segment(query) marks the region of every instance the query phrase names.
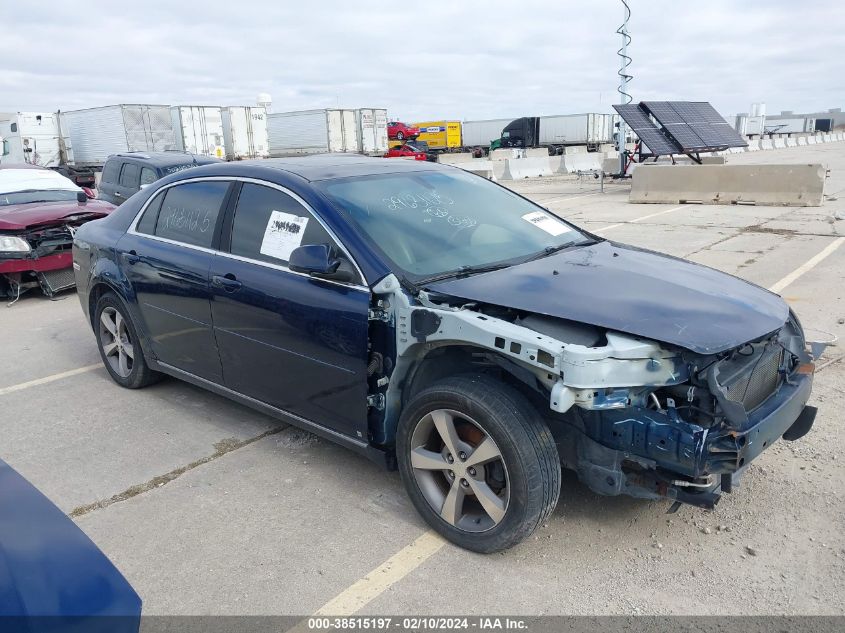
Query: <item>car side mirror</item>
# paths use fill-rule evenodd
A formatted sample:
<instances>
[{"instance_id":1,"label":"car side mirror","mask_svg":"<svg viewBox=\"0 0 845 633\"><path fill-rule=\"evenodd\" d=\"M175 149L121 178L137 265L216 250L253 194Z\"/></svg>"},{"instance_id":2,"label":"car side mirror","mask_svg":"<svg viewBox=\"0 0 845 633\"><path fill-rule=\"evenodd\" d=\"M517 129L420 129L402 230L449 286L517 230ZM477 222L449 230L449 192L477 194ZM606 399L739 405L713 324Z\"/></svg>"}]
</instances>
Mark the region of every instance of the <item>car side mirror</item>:
<instances>
[{"instance_id":1,"label":"car side mirror","mask_svg":"<svg viewBox=\"0 0 845 633\"><path fill-rule=\"evenodd\" d=\"M87 203L88 197L88 196L85 191L81 190L76 192L76 196L77 202L81 204Z\"/></svg>"},{"instance_id":2,"label":"car side mirror","mask_svg":"<svg viewBox=\"0 0 845 633\"><path fill-rule=\"evenodd\" d=\"M341 263L339 259L334 256L332 247L328 244L311 244L298 247L292 251L289 259L288 266L292 271L314 275L326 276L331 275L337 271Z\"/></svg>"}]
</instances>

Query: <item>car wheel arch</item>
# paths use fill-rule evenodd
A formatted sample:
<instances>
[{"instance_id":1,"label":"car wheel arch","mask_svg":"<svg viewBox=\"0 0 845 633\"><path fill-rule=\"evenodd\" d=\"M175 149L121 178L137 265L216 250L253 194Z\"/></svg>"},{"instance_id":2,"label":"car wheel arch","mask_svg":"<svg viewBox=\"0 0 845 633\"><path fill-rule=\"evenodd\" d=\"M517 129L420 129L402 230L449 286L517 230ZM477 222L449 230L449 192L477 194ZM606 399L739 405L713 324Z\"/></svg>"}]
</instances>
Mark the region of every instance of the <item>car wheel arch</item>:
<instances>
[{"instance_id":1,"label":"car wheel arch","mask_svg":"<svg viewBox=\"0 0 845 633\"><path fill-rule=\"evenodd\" d=\"M537 406L547 401L547 397L542 397L534 385L526 384L526 375L519 375L522 369L503 355L481 346L450 344L431 347L420 343L419 355L411 361L404 373L404 378L400 384L401 394L401 405L384 420L385 434L391 444L395 436L399 418L406 405L421 391L441 381L451 377L464 374L479 373L480 362L477 356L483 354L489 361L480 369L484 373L488 373L519 391ZM540 415L542 410L538 408Z\"/></svg>"}]
</instances>

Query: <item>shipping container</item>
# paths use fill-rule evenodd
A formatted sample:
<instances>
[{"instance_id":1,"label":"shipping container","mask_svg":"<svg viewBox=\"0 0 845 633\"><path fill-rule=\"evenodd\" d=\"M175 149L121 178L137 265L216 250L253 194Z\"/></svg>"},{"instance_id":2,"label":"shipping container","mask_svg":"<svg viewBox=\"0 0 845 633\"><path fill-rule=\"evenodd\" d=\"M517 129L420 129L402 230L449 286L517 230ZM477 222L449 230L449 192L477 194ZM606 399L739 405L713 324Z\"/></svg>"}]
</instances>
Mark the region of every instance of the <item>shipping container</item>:
<instances>
[{"instance_id":1,"label":"shipping container","mask_svg":"<svg viewBox=\"0 0 845 633\"><path fill-rule=\"evenodd\" d=\"M388 150L387 115L386 109L370 108L355 109L359 142L358 151L363 154L372 156L381 155Z\"/></svg>"},{"instance_id":2,"label":"shipping container","mask_svg":"<svg viewBox=\"0 0 845 633\"><path fill-rule=\"evenodd\" d=\"M0 114L0 163L26 163L54 168L73 161L72 145L69 138L62 133L57 112L17 112Z\"/></svg>"},{"instance_id":3,"label":"shipping container","mask_svg":"<svg viewBox=\"0 0 845 633\"><path fill-rule=\"evenodd\" d=\"M539 118L539 146L566 145L585 145L592 146L613 141L613 123L611 114L588 113L584 114L543 116Z\"/></svg>"},{"instance_id":4,"label":"shipping container","mask_svg":"<svg viewBox=\"0 0 845 633\"><path fill-rule=\"evenodd\" d=\"M514 120L512 117L507 119L493 119L487 120L465 121L462 124L462 142L464 147L476 147L474 146L489 147L491 141L501 138L503 128Z\"/></svg>"},{"instance_id":5,"label":"shipping container","mask_svg":"<svg viewBox=\"0 0 845 633\"><path fill-rule=\"evenodd\" d=\"M808 117L788 117L768 116L765 122L765 132L782 134L789 133L811 133L816 131L816 119Z\"/></svg>"},{"instance_id":6,"label":"shipping container","mask_svg":"<svg viewBox=\"0 0 845 633\"><path fill-rule=\"evenodd\" d=\"M447 121L431 121L412 123L411 125L420 129L420 134L417 138L418 141L422 141L428 144L429 149L441 151L462 148L462 130L461 122L457 121Z\"/></svg>"},{"instance_id":7,"label":"shipping container","mask_svg":"<svg viewBox=\"0 0 845 633\"><path fill-rule=\"evenodd\" d=\"M225 152L227 160L238 160L260 158L267 158L269 154L269 145L266 108L259 106L231 106L222 109L222 121Z\"/></svg>"},{"instance_id":8,"label":"shipping container","mask_svg":"<svg viewBox=\"0 0 845 633\"><path fill-rule=\"evenodd\" d=\"M171 111L172 125L174 132L176 144L176 149L190 153L218 158L225 158L224 135L222 117L222 108L214 106L172 106Z\"/></svg>"},{"instance_id":9,"label":"shipping container","mask_svg":"<svg viewBox=\"0 0 845 633\"><path fill-rule=\"evenodd\" d=\"M384 109L369 108L356 110L346 109L323 109L269 114L268 127L271 157L324 153L360 153L374 155L380 155L387 151L388 142L387 133L387 115Z\"/></svg>"},{"instance_id":10,"label":"shipping container","mask_svg":"<svg viewBox=\"0 0 845 633\"><path fill-rule=\"evenodd\" d=\"M167 151L176 149L176 142L169 105L119 104L88 109L60 112L61 127L70 139L74 150L75 163L85 165L102 165L108 156L116 153L132 151Z\"/></svg>"}]
</instances>

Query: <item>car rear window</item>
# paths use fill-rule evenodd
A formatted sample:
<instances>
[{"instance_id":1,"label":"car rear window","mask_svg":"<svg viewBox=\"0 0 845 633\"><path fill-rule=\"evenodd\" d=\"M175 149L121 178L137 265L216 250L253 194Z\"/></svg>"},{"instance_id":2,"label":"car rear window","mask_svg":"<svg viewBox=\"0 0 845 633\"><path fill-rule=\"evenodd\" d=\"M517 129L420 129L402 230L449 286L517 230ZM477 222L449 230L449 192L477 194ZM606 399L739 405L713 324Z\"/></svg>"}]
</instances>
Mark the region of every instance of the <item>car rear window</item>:
<instances>
[{"instance_id":1,"label":"car rear window","mask_svg":"<svg viewBox=\"0 0 845 633\"><path fill-rule=\"evenodd\" d=\"M154 235L191 245L211 248L218 219L229 186L229 182L217 181L195 182L174 186L166 190L156 219ZM142 224L148 225L143 217L138 227Z\"/></svg>"},{"instance_id":2,"label":"car rear window","mask_svg":"<svg viewBox=\"0 0 845 633\"><path fill-rule=\"evenodd\" d=\"M286 264L292 249L300 245L328 243L334 246L334 242L326 230L303 205L291 196L279 190L260 185L245 183L241 190L235 212L232 230L230 252L235 255L277 264ZM274 227L290 229L285 235L276 235L274 231Z\"/></svg>"}]
</instances>

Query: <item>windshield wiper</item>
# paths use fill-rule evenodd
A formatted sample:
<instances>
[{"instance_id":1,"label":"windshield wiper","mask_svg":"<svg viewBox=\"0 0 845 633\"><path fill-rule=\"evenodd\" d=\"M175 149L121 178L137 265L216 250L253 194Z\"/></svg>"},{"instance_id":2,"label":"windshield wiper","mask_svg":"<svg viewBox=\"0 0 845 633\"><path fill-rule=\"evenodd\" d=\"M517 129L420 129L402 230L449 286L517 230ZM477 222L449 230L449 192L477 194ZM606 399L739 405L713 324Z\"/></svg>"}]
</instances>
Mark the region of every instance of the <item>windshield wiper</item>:
<instances>
[{"instance_id":1,"label":"windshield wiper","mask_svg":"<svg viewBox=\"0 0 845 633\"><path fill-rule=\"evenodd\" d=\"M520 263L526 263L547 257L560 251L573 246L585 246L597 243L597 240L586 238L579 240L574 240L563 243L559 245L546 247L541 251L521 261Z\"/></svg>"},{"instance_id":2,"label":"windshield wiper","mask_svg":"<svg viewBox=\"0 0 845 633\"><path fill-rule=\"evenodd\" d=\"M484 273L502 269L514 265L511 263L499 262L501 263L473 266L466 265L454 270L448 271L419 280L415 285L419 286L447 279L456 278L463 278L472 275Z\"/></svg>"}]
</instances>

